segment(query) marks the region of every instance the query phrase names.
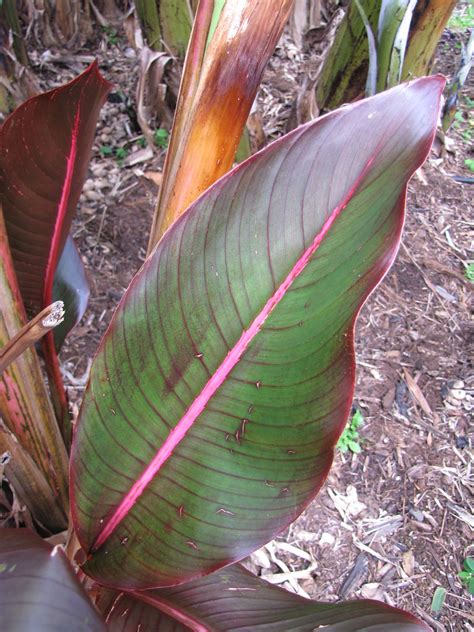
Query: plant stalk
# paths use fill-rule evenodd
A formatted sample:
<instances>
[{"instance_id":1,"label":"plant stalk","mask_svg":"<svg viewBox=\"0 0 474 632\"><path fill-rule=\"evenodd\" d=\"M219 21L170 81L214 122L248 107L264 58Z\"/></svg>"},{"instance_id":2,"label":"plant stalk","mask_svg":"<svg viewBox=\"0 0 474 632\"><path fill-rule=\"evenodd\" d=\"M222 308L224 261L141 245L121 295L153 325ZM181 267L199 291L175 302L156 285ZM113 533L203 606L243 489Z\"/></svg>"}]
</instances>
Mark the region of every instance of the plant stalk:
<instances>
[{"instance_id":1,"label":"plant stalk","mask_svg":"<svg viewBox=\"0 0 474 632\"><path fill-rule=\"evenodd\" d=\"M30 348L24 351L0 376L0 415L4 424L36 464L51 487L55 497L63 513L67 515L68 501L68 464L66 451L47 392L36 351ZM0 345L6 345L18 331L22 330L26 322L26 315L10 253L2 211L0 206Z\"/></svg>"}]
</instances>

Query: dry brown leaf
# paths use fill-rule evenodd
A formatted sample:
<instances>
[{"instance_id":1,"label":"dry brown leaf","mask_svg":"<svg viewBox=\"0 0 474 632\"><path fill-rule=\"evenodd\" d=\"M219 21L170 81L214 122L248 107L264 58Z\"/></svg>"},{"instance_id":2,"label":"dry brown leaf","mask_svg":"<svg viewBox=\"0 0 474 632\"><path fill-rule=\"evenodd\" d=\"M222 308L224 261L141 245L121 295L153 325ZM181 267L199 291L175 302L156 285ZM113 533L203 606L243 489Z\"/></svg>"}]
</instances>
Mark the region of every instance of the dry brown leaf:
<instances>
[{"instance_id":1,"label":"dry brown leaf","mask_svg":"<svg viewBox=\"0 0 474 632\"><path fill-rule=\"evenodd\" d=\"M148 171L143 173L144 177L151 181L156 185L159 187L161 186L163 176L162 172L161 172Z\"/></svg>"},{"instance_id":2,"label":"dry brown leaf","mask_svg":"<svg viewBox=\"0 0 474 632\"><path fill-rule=\"evenodd\" d=\"M155 117L166 124L171 122L166 120L167 112L167 107L165 103L166 87L162 82L163 77L167 64L172 60L171 56L163 52L154 52L149 47L144 46L140 52L140 64L139 79L137 89L137 120L142 131L150 147L154 147L154 140L153 133L150 126L150 120Z\"/></svg>"},{"instance_id":3,"label":"dry brown leaf","mask_svg":"<svg viewBox=\"0 0 474 632\"><path fill-rule=\"evenodd\" d=\"M135 151L125 158L124 162L124 166L129 167L145 162L153 158L153 151L150 146Z\"/></svg>"},{"instance_id":4,"label":"dry brown leaf","mask_svg":"<svg viewBox=\"0 0 474 632\"><path fill-rule=\"evenodd\" d=\"M420 388L414 379L406 369L405 367L404 370L405 380L411 395L415 401L422 409L428 416L433 417L433 412L422 392Z\"/></svg>"},{"instance_id":5,"label":"dry brown leaf","mask_svg":"<svg viewBox=\"0 0 474 632\"><path fill-rule=\"evenodd\" d=\"M409 578L414 574L414 561L415 563L413 551L410 549L404 553L403 552L402 559L402 566L404 571Z\"/></svg>"}]
</instances>

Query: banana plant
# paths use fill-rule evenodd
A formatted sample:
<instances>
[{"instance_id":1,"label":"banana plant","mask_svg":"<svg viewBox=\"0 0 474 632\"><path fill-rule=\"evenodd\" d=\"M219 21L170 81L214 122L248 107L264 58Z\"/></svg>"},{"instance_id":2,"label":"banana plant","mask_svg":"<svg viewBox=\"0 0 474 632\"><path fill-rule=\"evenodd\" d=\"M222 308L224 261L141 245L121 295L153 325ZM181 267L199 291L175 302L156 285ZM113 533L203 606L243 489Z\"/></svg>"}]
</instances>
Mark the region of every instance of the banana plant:
<instances>
[{"instance_id":1,"label":"banana plant","mask_svg":"<svg viewBox=\"0 0 474 632\"><path fill-rule=\"evenodd\" d=\"M75 429L70 457L70 525L66 553L27 529L3 530L0 539L0 610L7 629L24 631L58 629L224 632L251 630L308 632L322 626L330 632L389 631L415 632L430 629L410 614L371 600L329 604L307 600L270 585L245 570L238 562L283 531L304 509L319 491L332 463L335 447L349 414L355 383L354 328L358 313L395 258L403 228L407 182L427 157L435 134L443 77L422 78L346 107L296 129L222 176L216 167L196 184L179 171L190 155L215 151L216 139L193 129L203 121L198 95L223 85L225 94L250 95L256 88L254 75L249 78L247 93L240 73L210 72L206 89L200 84L207 54L225 40L248 51L265 25L250 24L256 15L240 0L213 19L206 2L200 3L205 31L195 25L182 88L183 102L190 104L191 123L179 109L175 123L176 142L170 146L168 191L177 199L166 231L153 237L150 255L129 286L97 351ZM207 129L218 129L221 143L227 129L232 143L225 160L231 163L238 131L245 123L245 116L217 125L218 110L211 107ZM96 74L97 104L104 86ZM214 57L224 66L226 56Z\"/></svg>"},{"instance_id":2,"label":"banana plant","mask_svg":"<svg viewBox=\"0 0 474 632\"><path fill-rule=\"evenodd\" d=\"M362 96L375 83L370 76L371 70L376 76L376 88L378 92L404 81L428 74L437 45L450 16L456 5L456 0L355 0L348 4L346 12L322 66L315 93L319 111L328 111Z\"/></svg>"}]
</instances>

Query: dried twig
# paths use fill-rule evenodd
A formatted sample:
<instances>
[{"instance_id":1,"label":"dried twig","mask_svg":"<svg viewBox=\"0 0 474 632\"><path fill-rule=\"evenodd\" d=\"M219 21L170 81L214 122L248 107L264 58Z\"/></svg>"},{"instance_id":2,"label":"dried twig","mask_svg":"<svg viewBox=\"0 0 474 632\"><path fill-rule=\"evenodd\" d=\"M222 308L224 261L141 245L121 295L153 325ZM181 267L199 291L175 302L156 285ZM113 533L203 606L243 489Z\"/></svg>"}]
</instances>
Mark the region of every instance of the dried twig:
<instances>
[{"instance_id":1,"label":"dried twig","mask_svg":"<svg viewBox=\"0 0 474 632\"><path fill-rule=\"evenodd\" d=\"M34 318L29 322L0 350L0 374L19 356L27 349L33 345L47 333L62 322L64 319L64 303L61 301L57 301L43 310Z\"/></svg>"}]
</instances>

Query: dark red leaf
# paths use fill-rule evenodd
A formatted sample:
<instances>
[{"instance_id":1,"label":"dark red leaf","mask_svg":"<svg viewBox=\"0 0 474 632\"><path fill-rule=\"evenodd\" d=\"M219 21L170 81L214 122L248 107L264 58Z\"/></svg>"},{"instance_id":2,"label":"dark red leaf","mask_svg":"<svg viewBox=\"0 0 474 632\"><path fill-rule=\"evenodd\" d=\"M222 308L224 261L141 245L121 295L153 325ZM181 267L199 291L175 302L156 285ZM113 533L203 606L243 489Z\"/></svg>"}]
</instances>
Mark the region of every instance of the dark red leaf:
<instances>
[{"instance_id":1,"label":"dark red leaf","mask_svg":"<svg viewBox=\"0 0 474 632\"><path fill-rule=\"evenodd\" d=\"M87 170L98 114L111 87L99 73L96 61L84 73L66 85L30 99L17 108L7 119L0 130L0 199L3 209L11 251L26 309L36 312L51 302L54 274L66 241Z\"/></svg>"},{"instance_id":2,"label":"dark red leaf","mask_svg":"<svg viewBox=\"0 0 474 632\"><path fill-rule=\"evenodd\" d=\"M28 529L1 529L0 534L0 627L3 632L105 632L105 626L77 579L61 547L52 547Z\"/></svg>"}]
</instances>

